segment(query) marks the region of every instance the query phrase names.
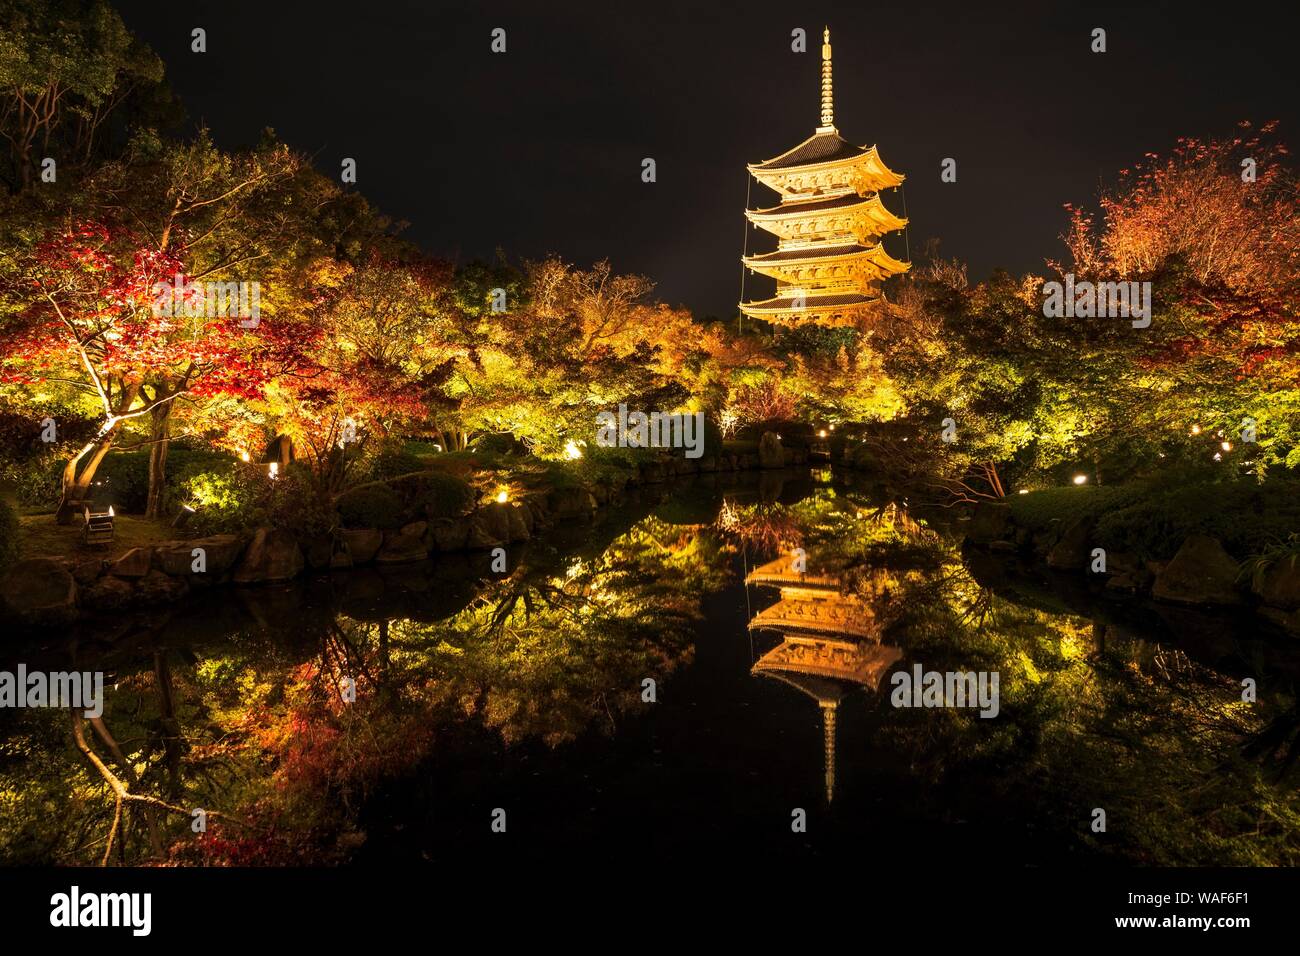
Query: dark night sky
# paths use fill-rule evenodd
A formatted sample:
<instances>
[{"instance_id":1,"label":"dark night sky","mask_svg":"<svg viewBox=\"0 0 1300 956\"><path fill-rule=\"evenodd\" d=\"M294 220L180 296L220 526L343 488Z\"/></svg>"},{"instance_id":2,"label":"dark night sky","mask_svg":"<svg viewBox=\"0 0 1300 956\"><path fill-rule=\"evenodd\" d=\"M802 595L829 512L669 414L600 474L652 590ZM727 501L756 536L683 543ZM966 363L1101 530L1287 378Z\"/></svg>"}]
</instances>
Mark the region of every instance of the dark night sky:
<instances>
[{"instance_id":1,"label":"dark night sky","mask_svg":"<svg viewBox=\"0 0 1300 956\"><path fill-rule=\"evenodd\" d=\"M619 271L646 273L658 283L658 297L701 314L733 315L738 293L747 162L771 158L811 134L818 120L820 29L829 23L834 50L836 126L850 142L878 144L885 162L905 175L911 246L939 236L945 254L968 261L975 279L1000 266L1021 273L1062 252L1063 202L1090 202L1100 184L1149 151L1165 151L1179 135L1227 135L1238 120L1281 119L1283 136L1295 144L1299 124L1294 33L1263 5L1243 4L1208 17L1199 3L1126 4L740 3L445 3L383 0L343 4L233 0L170 4L117 0L127 24L164 58L170 82L193 119L206 122L223 147L248 146L267 125L334 176L344 156L358 160L358 188L384 212L411 223L405 235L432 253L458 260L490 257L499 245L514 259L553 253L582 264L607 256ZM1109 53L1089 53L1091 29L1106 27ZM940 183L942 158L958 159L958 183ZM808 30L809 53L790 52L792 28ZM207 29L208 53L190 53L190 30ZM507 29L508 53L490 53L490 30ZM641 183L641 159L657 160L658 183ZM769 205L775 196L755 184L752 204ZM899 196L886 194L886 204L901 214ZM775 241L756 232L761 249Z\"/></svg>"}]
</instances>

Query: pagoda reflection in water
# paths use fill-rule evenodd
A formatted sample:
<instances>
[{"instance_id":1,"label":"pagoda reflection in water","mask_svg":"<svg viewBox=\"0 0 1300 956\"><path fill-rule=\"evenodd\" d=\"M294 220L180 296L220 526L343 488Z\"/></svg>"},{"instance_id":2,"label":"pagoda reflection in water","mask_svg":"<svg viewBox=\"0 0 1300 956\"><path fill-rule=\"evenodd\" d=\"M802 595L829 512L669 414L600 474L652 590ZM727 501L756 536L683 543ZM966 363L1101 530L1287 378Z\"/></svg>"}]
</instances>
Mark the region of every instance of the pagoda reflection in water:
<instances>
[{"instance_id":1,"label":"pagoda reflection in water","mask_svg":"<svg viewBox=\"0 0 1300 956\"><path fill-rule=\"evenodd\" d=\"M780 588L780 601L756 614L749 623L749 629L778 631L782 642L761 655L752 667L751 674L778 679L815 700L821 709L823 724L825 793L828 804L834 797L836 761L835 754L837 712L841 702L858 686L875 690L890 667L902 656L899 648L880 644L878 623L870 607L855 596L842 593L840 576L798 570L791 556L782 556L755 569L746 576L746 584Z\"/></svg>"}]
</instances>

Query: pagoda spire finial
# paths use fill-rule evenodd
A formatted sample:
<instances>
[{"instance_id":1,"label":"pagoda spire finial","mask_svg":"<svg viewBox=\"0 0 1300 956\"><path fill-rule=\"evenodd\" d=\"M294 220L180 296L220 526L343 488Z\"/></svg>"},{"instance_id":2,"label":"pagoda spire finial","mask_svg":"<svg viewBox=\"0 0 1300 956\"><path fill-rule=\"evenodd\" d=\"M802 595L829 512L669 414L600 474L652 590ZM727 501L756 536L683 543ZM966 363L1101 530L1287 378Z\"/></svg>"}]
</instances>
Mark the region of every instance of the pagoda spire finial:
<instances>
[{"instance_id":1,"label":"pagoda spire finial","mask_svg":"<svg viewBox=\"0 0 1300 956\"><path fill-rule=\"evenodd\" d=\"M821 130L834 130L833 113L833 106L831 46L829 36L829 27L824 27L822 54L821 103Z\"/></svg>"}]
</instances>

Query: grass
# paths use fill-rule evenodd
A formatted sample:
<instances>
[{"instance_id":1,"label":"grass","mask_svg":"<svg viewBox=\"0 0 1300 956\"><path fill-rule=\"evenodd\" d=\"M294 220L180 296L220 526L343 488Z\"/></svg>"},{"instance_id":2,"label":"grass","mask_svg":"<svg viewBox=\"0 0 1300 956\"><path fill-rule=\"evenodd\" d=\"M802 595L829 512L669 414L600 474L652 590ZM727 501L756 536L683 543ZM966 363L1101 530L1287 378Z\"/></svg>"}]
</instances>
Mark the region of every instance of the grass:
<instances>
[{"instance_id":1,"label":"grass","mask_svg":"<svg viewBox=\"0 0 1300 956\"><path fill-rule=\"evenodd\" d=\"M1107 549L1136 553L1140 558L1165 560L1173 556L1189 534L1202 534L1218 539L1237 560L1294 549L1292 535L1300 536L1300 481L1272 480L1262 483L1246 479L1220 482L1196 482L1175 486L1148 483L1050 488L1007 499L1016 524L1037 532L1048 527L1052 519L1059 519L1061 531L1080 518L1096 519L1096 541Z\"/></svg>"},{"instance_id":2,"label":"grass","mask_svg":"<svg viewBox=\"0 0 1300 956\"><path fill-rule=\"evenodd\" d=\"M1098 486L1086 485L1043 489L1023 495L1012 495L1007 500L1015 522L1034 531L1045 529L1053 519L1060 519L1061 528L1067 527L1079 518L1096 518L1104 514L1124 508L1140 499L1148 490L1138 483L1112 486Z\"/></svg>"},{"instance_id":3,"label":"grass","mask_svg":"<svg viewBox=\"0 0 1300 956\"><path fill-rule=\"evenodd\" d=\"M87 547L81 543L81 520L65 526L56 525L54 514L20 516L19 521L19 536L20 559L39 557L87 557L116 558L135 547L151 545L181 537L181 532L171 528L165 522L124 515L116 516L114 523L115 532L113 542L109 546Z\"/></svg>"},{"instance_id":4,"label":"grass","mask_svg":"<svg viewBox=\"0 0 1300 956\"><path fill-rule=\"evenodd\" d=\"M1097 538L1101 546L1131 551L1145 558L1165 559L1172 556L1188 534L1202 534L1218 539L1228 553L1239 560L1290 549L1291 535L1300 535L1300 481L1273 479L1262 483L1251 480L1198 483L1151 492L1102 516L1097 525Z\"/></svg>"}]
</instances>

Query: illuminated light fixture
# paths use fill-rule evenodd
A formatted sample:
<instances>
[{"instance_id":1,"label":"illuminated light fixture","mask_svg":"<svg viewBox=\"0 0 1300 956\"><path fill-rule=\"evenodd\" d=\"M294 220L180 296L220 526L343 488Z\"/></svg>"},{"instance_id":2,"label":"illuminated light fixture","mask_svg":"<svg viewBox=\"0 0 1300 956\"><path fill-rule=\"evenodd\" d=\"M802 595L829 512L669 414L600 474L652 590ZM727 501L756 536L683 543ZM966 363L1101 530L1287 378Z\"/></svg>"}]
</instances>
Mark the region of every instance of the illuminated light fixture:
<instances>
[{"instance_id":1,"label":"illuminated light fixture","mask_svg":"<svg viewBox=\"0 0 1300 956\"><path fill-rule=\"evenodd\" d=\"M828 433L826 429L823 429L818 431L818 437L823 438L827 437Z\"/></svg>"},{"instance_id":2,"label":"illuminated light fixture","mask_svg":"<svg viewBox=\"0 0 1300 956\"><path fill-rule=\"evenodd\" d=\"M268 477L274 480L278 478L279 466L278 462L270 462L268 465Z\"/></svg>"},{"instance_id":3,"label":"illuminated light fixture","mask_svg":"<svg viewBox=\"0 0 1300 956\"><path fill-rule=\"evenodd\" d=\"M1017 494L1024 495L1029 493L1028 489L1020 489Z\"/></svg>"},{"instance_id":4,"label":"illuminated light fixture","mask_svg":"<svg viewBox=\"0 0 1300 956\"><path fill-rule=\"evenodd\" d=\"M566 442L564 450L566 458L572 460L576 460L582 458L582 450L575 441L571 440Z\"/></svg>"},{"instance_id":5,"label":"illuminated light fixture","mask_svg":"<svg viewBox=\"0 0 1300 956\"><path fill-rule=\"evenodd\" d=\"M1087 481L1087 476L1083 474L1078 474L1073 477L1073 483L1076 485L1084 485Z\"/></svg>"},{"instance_id":6,"label":"illuminated light fixture","mask_svg":"<svg viewBox=\"0 0 1300 956\"><path fill-rule=\"evenodd\" d=\"M244 462L249 462L251 459L249 452L245 450L241 450L239 454L240 459Z\"/></svg>"},{"instance_id":7,"label":"illuminated light fixture","mask_svg":"<svg viewBox=\"0 0 1300 956\"><path fill-rule=\"evenodd\" d=\"M828 426L831 431L834 431L836 425L832 424Z\"/></svg>"},{"instance_id":8,"label":"illuminated light fixture","mask_svg":"<svg viewBox=\"0 0 1300 956\"><path fill-rule=\"evenodd\" d=\"M498 503L505 503L508 501L509 497L507 489L503 488L498 490L494 500Z\"/></svg>"},{"instance_id":9,"label":"illuminated light fixture","mask_svg":"<svg viewBox=\"0 0 1300 956\"><path fill-rule=\"evenodd\" d=\"M1221 444L1222 451L1229 452L1232 450L1232 446L1231 442L1225 440Z\"/></svg>"},{"instance_id":10,"label":"illuminated light fixture","mask_svg":"<svg viewBox=\"0 0 1300 956\"><path fill-rule=\"evenodd\" d=\"M1199 425L1195 424L1191 427L1191 434L1196 435L1200 434L1201 429Z\"/></svg>"},{"instance_id":11,"label":"illuminated light fixture","mask_svg":"<svg viewBox=\"0 0 1300 956\"><path fill-rule=\"evenodd\" d=\"M1218 461L1222 461L1222 456L1220 453L1216 452L1213 457L1213 460Z\"/></svg>"},{"instance_id":12,"label":"illuminated light fixture","mask_svg":"<svg viewBox=\"0 0 1300 956\"><path fill-rule=\"evenodd\" d=\"M182 504L181 509L176 516L171 524L172 528L184 528L186 525L191 515L195 512L195 508L187 504Z\"/></svg>"}]
</instances>

